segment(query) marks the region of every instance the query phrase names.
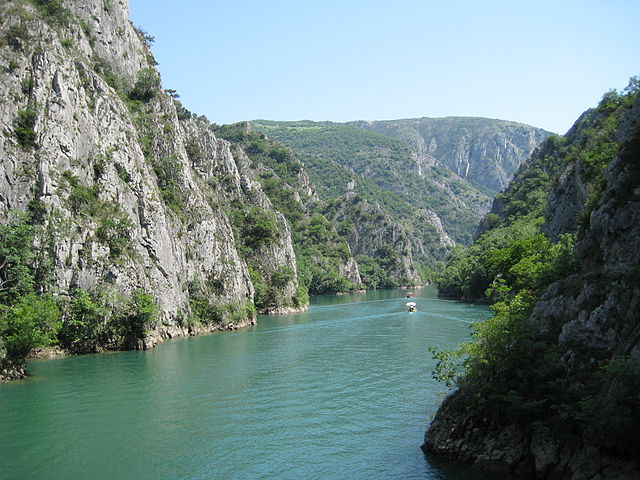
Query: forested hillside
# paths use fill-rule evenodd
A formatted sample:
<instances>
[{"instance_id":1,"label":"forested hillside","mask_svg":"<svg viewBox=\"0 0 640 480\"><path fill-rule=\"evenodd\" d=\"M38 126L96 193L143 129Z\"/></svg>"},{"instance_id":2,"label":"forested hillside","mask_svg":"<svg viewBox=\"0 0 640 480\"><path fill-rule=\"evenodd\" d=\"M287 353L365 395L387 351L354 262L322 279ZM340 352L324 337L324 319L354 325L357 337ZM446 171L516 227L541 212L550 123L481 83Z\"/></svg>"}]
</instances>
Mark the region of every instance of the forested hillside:
<instances>
[{"instance_id":1,"label":"forested hillside","mask_svg":"<svg viewBox=\"0 0 640 480\"><path fill-rule=\"evenodd\" d=\"M252 121L252 128L292 148L299 156L317 187L319 195L330 203L347 193L354 192L369 203L380 205L388 216L400 225L412 247L412 257L424 281L431 281L455 243L466 245L471 242L481 218L487 211L493 188L483 184L478 175L497 176L506 184L514 170L545 137L547 132L524 125L488 119L462 118L402 120L383 122L353 122L347 123L299 121L295 122ZM351 222L347 214L342 221Z\"/></svg>"},{"instance_id":2,"label":"forested hillside","mask_svg":"<svg viewBox=\"0 0 640 480\"><path fill-rule=\"evenodd\" d=\"M636 451L640 445L637 389L640 384L640 325L639 236L640 188L640 82L635 77L623 92L609 91L597 107L584 113L565 137L552 136L520 169L508 189L497 196L491 213L485 218L480 236L469 249L455 251L439 283L442 293L459 298L484 299L493 304L494 317L475 326L474 341L453 352L434 352L439 365L433 375L458 388L444 402L426 434L425 448L432 452L503 471L545 478L636 478L638 467Z\"/></svg>"},{"instance_id":3,"label":"forested hillside","mask_svg":"<svg viewBox=\"0 0 640 480\"><path fill-rule=\"evenodd\" d=\"M365 131L355 126L329 122L271 122L262 120L252 122L252 127L271 138L284 144L296 151L322 159L315 162L303 160L308 167L310 176L327 193L327 201L358 187L362 179L369 180L361 188L367 199L382 206L399 220L407 220L396 213L400 208L392 204L393 200L405 204L402 210L412 212L422 209L431 211L438 215L447 234L459 243L469 243L481 216L486 212L490 199L446 168L432 164L425 172L420 170L409 145L399 140ZM368 187L369 182L378 186L377 192ZM348 176L343 175L341 167L345 167L350 172ZM390 193L386 195L379 195L380 191ZM332 169L333 164L339 165Z\"/></svg>"}]
</instances>

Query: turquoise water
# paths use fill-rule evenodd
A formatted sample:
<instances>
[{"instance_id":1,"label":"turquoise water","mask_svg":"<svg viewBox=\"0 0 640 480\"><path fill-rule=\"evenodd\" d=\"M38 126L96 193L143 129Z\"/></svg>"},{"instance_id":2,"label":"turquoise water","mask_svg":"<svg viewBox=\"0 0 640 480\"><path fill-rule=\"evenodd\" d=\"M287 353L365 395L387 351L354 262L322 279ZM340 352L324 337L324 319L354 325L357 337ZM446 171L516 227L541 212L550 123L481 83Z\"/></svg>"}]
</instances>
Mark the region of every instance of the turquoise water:
<instances>
[{"instance_id":1,"label":"turquoise water","mask_svg":"<svg viewBox=\"0 0 640 480\"><path fill-rule=\"evenodd\" d=\"M420 449L429 415L435 413L444 387L431 379L432 361L428 346L450 348L469 338L469 324L488 315L486 308L437 299L431 289L417 290L418 312L405 312L404 290L382 290L359 295L315 297L308 312L299 315L260 317L257 326L234 332L169 341L149 351L90 355L31 362L31 379L0 385L0 479L431 479L454 480L471 478L466 470L426 459Z\"/></svg>"}]
</instances>

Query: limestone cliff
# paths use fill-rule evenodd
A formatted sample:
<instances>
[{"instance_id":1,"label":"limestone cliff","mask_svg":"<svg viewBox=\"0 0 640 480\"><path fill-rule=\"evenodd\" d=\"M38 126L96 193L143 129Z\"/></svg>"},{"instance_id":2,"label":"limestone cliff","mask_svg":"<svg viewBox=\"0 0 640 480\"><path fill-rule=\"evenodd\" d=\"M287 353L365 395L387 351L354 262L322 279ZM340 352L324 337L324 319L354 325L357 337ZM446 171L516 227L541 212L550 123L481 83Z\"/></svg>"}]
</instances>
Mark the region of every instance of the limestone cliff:
<instances>
[{"instance_id":1,"label":"limestone cliff","mask_svg":"<svg viewBox=\"0 0 640 480\"><path fill-rule=\"evenodd\" d=\"M3 133L0 137L0 208L4 223L16 212L30 212L31 222L38 227L34 245L49 256L52 279L40 288L64 299L77 290L113 289L126 297L138 288L151 294L160 308L160 316L137 346L147 348L163 337L245 325L255 320L255 285L239 246L243 241L234 231L228 206L233 202L246 210L254 207L274 219L272 236L260 239L253 254L261 257L261 280L285 269L289 274L272 287L269 311L291 310L297 285L296 264L288 221L276 211L242 160L244 153L214 135L208 122L187 112L163 90L144 34L129 23L127 1L33 2L19 0L0 3L0 123ZM217 314L212 318L197 317L196 306Z\"/></svg>"},{"instance_id":2,"label":"limestone cliff","mask_svg":"<svg viewBox=\"0 0 640 480\"><path fill-rule=\"evenodd\" d=\"M446 399L425 435L425 449L440 455L512 474L521 474L529 478L562 479L636 479L640 470L636 450L640 446L637 390L640 379L640 284L638 280L640 237L640 100L636 100L619 123L617 138L618 153L605 170L604 183L591 202L577 202L584 184L576 179L587 163L594 164L594 152L606 152L611 142L594 144L590 154L573 159L552 193L547 219L553 224L552 233L575 225L575 213L584 210L588 216L573 255L579 267L575 272L550 285L536 304L528 324L531 329L531 349L547 344L550 355L537 365L549 368L544 381L556 386L543 396L531 399L519 398L517 392L511 392L519 407L528 400L528 411L537 413L516 421L505 408L498 417L477 413L478 398L473 389L462 387ZM561 205L563 212L571 211L570 205L581 205L570 215L561 214L572 222L561 221L559 215L554 213L554 206ZM524 364L518 375L528 376Z\"/></svg>"},{"instance_id":3,"label":"limestone cliff","mask_svg":"<svg viewBox=\"0 0 640 480\"><path fill-rule=\"evenodd\" d=\"M397 286L412 286L421 284L421 279L414 265L411 242L404 228L389 217L379 205L370 203L353 193L348 193L330 204L328 210L331 218L343 225L342 234L347 238L351 251L361 263L366 261L363 255L377 260L381 263L386 275L385 283L375 285L380 287Z\"/></svg>"},{"instance_id":4,"label":"limestone cliff","mask_svg":"<svg viewBox=\"0 0 640 480\"><path fill-rule=\"evenodd\" d=\"M361 128L388 136L401 139L411 145L420 172L427 172L434 164L446 167L458 175L486 191L496 193L506 187L519 166L550 133L524 124L483 118L463 117L425 118L384 121L370 121L354 122Z\"/></svg>"}]
</instances>

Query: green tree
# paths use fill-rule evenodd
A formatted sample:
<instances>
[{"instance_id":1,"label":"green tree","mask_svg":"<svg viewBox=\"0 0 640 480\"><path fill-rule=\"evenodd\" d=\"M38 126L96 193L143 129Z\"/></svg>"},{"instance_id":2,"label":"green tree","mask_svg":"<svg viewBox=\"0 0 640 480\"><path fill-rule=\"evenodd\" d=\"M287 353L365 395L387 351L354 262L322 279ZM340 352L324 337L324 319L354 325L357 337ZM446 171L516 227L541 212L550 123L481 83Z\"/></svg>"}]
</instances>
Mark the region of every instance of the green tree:
<instances>
[{"instance_id":1,"label":"green tree","mask_svg":"<svg viewBox=\"0 0 640 480\"><path fill-rule=\"evenodd\" d=\"M126 347L135 347L139 340L143 339L149 329L158 317L159 309L152 296L136 289L133 293L125 308L123 315L121 315L118 322L119 327L119 332L122 336Z\"/></svg>"},{"instance_id":2,"label":"green tree","mask_svg":"<svg viewBox=\"0 0 640 480\"><path fill-rule=\"evenodd\" d=\"M3 306L0 316L0 335L4 340L7 358L11 361L18 363L22 363L32 349L48 346L55 342L60 325L60 312L53 298L48 295L38 296L32 293L20 297L12 306Z\"/></svg>"},{"instance_id":3,"label":"green tree","mask_svg":"<svg viewBox=\"0 0 640 480\"><path fill-rule=\"evenodd\" d=\"M37 135L34 129L37 118L37 113L33 106L18 111L16 119L14 121L14 130L19 144L23 149L28 150L35 148Z\"/></svg>"},{"instance_id":4,"label":"green tree","mask_svg":"<svg viewBox=\"0 0 640 480\"><path fill-rule=\"evenodd\" d=\"M35 287L34 278L34 264L36 260L33 248L34 228L28 222L28 218L24 215L20 214L13 217L7 225L0 225L0 303L10 305L20 297L34 291Z\"/></svg>"},{"instance_id":5,"label":"green tree","mask_svg":"<svg viewBox=\"0 0 640 480\"><path fill-rule=\"evenodd\" d=\"M59 334L59 340L62 346L73 353L86 353L95 352L105 343L105 337L109 335L109 322L114 309L117 305L114 299L109 299L106 293L97 294L88 292L82 289L76 289L67 307Z\"/></svg>"},{"instance_id":6,"label":"green tree","mask_svg":"<svg viewBox=\"0 0 640 480\"><path fill-rule=\"evenodd\" d=\"M129 94L129 97L135 100L146 102L150 101L153 98L160 92L161 83L159 74L153 68L146 68L138 72L137 78Z\"/></svg>"}]
</instances>

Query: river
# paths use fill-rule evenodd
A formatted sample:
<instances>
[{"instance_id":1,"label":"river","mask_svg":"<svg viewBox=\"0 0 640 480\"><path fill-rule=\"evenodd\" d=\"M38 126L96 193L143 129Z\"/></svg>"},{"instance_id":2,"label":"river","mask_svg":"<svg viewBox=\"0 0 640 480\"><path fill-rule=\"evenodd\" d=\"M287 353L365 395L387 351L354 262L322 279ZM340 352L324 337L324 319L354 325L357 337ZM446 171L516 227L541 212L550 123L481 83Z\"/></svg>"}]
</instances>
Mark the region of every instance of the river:
<instances>
[{"instance_id":1,"label":"river","mask_svg":"<svg viewBox=\"0 0 640 480\"><path fill-rule=\"evenodd\" d=\"M426 459L420 448L429 415L434 415L445 387L430 378L434 362L427 347L452 348L469 337L471 322L488 317L487 308L437 299L432 288L416 290L418 312L406 312L403 290L381 290L355 295L314 297L307 313L287 316L261 316L256 326L233 332L168 341L149 351L88 355L30 362L30 379L0 385L0 479L222 479L338 479L361 480L417 479L464 480L472 478L466 468Z\"/></svg>"}]
</instances>

